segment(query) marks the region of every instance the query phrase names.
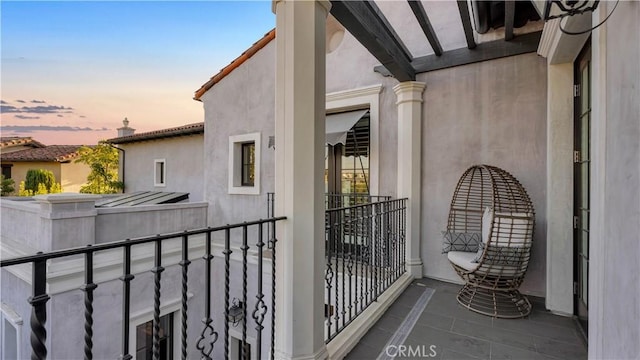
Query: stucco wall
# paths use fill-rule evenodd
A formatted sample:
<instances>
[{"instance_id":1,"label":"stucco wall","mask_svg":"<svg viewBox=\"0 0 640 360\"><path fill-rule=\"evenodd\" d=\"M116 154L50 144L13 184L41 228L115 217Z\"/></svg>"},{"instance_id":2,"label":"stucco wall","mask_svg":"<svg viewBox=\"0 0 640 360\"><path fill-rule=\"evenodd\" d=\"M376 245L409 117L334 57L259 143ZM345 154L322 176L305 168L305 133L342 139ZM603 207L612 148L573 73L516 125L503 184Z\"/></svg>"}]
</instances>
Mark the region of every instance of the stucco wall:
<instances>
[{"instance_id":1,"label":"stucco wall","mask_svg":"<svg viewBox=\"0 0 640 360\"><path fill-rule=\"evenodd\" d=\"M487 164L500 167L510 172L522 183L532 200L536 211L536 220L532 258L522 289L527 293L543 296L545 292L546 212L545 190L546 186L546 61L532 53L432 72L419 75L419 80L426 83L423 108L422 254L425 275L447 280L460 281L445 256L441 254L441 231L445 229L451 197L458 179L467 168L475 164Z\"/></svg>"},{"instance_id":2,"label":"stucco wall","mask_svg":"<svg viewBox=\"0 0 640 360\"><path fill-rule=\"evenodd\" d=\"M204 135L190 135L192 136L177 137L117 145L125 151L125 191L129 193L139 191L189 192L189 201L202 201L204 188L203 166L204 162ZM165 159L166 175L165 186L154 186L154 159Z\"/></svg>"},{"instance_id":3,"label":"stucco wall","mask_svg":"<svg viewBox=\"0 0 640 360\"><path fill-rule=\"evenodd\" d=\"M110 208L99 208L95 226L95 243L101 243L145 236L149 236L180 231L198 229L206 227L207 211L207 204L202 203L189 203L154 205Z\"/></svg>"},{"instance_id":4,"label":"stucco wall","mask_svg":"<svg viewBox=\"0 0 640 360\"><path fill-rule=\"evenodd\" d=\"M637 60L640 56L640 3L636 1L622 1L619 4L604 1L594 17L594 23L601 21L617 5L615 11L604 27L596 31L593 37L593 97L592 148L593 157L592 178L592 205L589 284L589 358L635 359L640 353L640 275L640 168L640 68Z\"/></svg>"},{"instance_id":5,"label":"stucco wall","mask_svg":"<svg viewBox=\"0 0 640 360\"><path fill-rule=\"evenodd\" d=\"M274 148L268 148L268 138L275 135L274 113L275 109L275 41L272 41L203 95L202 99L205 112L205 153L207 154L204 173L205 183L205 200L210 204L208 217L210 225L217 225L261 218L265 218L267 214L267 192L274 192ZM258 195L228 194L229 164L229 136L246 134L260 133L261 140L260 191Z\"/></svg>"}]
</instances>

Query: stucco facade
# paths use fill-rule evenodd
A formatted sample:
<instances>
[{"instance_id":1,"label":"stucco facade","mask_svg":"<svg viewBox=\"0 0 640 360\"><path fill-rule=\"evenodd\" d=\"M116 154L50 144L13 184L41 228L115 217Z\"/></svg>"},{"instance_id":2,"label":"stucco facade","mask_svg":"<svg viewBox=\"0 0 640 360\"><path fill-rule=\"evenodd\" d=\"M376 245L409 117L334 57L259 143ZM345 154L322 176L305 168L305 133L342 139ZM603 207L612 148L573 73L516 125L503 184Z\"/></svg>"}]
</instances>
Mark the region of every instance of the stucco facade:
<instances>
[{"instance_id":1,"label":"stucco facade","mask_svg":"<svg viewBox=\"0 0 640 360\"><path fill-rule=\"evenodd\" d=\"M204 134L194 134L189 136L173 137L126 143L116 145L121 149L120 156L121 169L124 163L124 171L120 171L120 180L124 178L125 192L129 193L143 191L189 192L189 201L202 201L204 188L203 166L204 162ZM166 177L164 186L157 186L155 180L155 160L164 160Z\"/></svg>"}]
</instances>

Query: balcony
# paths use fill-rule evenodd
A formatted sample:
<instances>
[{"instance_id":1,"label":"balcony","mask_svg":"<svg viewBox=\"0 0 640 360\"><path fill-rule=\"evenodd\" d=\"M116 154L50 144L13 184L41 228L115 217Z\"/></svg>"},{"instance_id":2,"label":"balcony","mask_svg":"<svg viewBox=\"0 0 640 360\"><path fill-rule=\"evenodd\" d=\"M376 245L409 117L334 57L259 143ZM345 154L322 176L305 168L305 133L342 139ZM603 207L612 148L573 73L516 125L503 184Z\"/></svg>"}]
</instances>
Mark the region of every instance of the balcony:
<instances>
[{"instance_id":1,"label":"balcony","mask_svg":"<svg viewBox=\"0 0 640 360\"><path fill-rule=\"evenodd\" d=\"M278 357L273 351L277 342L276 299L276 228L285 218L272 216L273 195L269 195L269 219L116 241L95 241L89 246L48 250L34 255L2 260L3 302L22 312L17 315L25 325L21 332L24 343L18 353L20 358L33 354L33 358L130 358L146 356L153 359L188 358L220 359L227 358L261 359ZM570 320L548 314L539 301L530 318L522 320L496 320L464 310L454 299L459 286L426 279L410 282L405 261L406 200L386 197L343 196L327 196L325 216L325 310L324 335L331 357L341 358L357 342L347 359L378 358L387 349L421 345L420 351L434 351L444 357L509 358L585 358L587 352ZM48 223L69 227L65 221L78 221L78 211L67 219L54 216L40 217L35 205L13 204L2 203L3 215L46 228ZM69 198L57 205L54 196L41 206L69 210ZM98 224L104 221L87 203L83 211ZM128 210L122 215L130 219L139 215ZM104 215L115 216L118 209L106 211ZM6 287L21 281L22 285L13 287L10 293ZM412 326L406 325L406 319L416 319ZM169 211L181 211L175 204Z\"/></svg>"}]
</instances>

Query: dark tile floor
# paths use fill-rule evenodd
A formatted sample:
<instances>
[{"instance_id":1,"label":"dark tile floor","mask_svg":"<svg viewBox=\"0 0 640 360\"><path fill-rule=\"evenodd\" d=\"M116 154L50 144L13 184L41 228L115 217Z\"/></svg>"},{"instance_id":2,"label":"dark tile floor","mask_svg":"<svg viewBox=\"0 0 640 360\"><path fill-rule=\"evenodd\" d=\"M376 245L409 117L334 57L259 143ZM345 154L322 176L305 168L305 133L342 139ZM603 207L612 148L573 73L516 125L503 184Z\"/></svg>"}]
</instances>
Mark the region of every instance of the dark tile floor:
<instances>
[{"instance_id":1,"label":"dark tile floor","mask_svg":"<svg viewBox=\"0 0 640 360\"><path fill-rule=\"evenodd\" d=\"M346 358L351 359L376 359L380 355L385 353L385 346L427 287L435 290L425 309L419 317L414 327L404 342L407 352L413 347L413 356L397 356L396 359L407 358L421 359L430 356L439 359L587 359L586 346L572 319L554 315L546 311L540 299L530 298L535 310L525 319L495 319L467 310L458 304L455 297L461 286L424 278L413 282L370 330ZM395 356L397 349L393 348L388 352Z\"/></svg>"}]
</instances>

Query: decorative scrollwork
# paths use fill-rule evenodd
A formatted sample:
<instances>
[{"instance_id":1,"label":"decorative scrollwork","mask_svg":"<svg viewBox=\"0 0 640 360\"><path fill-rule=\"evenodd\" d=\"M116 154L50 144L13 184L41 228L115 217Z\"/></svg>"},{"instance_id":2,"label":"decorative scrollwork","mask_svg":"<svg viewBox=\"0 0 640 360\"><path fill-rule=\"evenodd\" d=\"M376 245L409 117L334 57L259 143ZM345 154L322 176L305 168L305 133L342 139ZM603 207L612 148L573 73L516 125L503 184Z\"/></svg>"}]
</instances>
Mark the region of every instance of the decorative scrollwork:
<instances>
[{"instance_id":1,"label":"decorative scrollwork","mask_svg":"<svg viewBox=\"0 0 640 360\"><path fill-rule=\"evenodd\" d=\"M260 294L256 296L258 300L252 313L252 317L256 323L257 324L256 329L256 330L260 331L264 328L262 324L264 320L264 318L268 309L264 301L263 300L264 294Z\"/></svg>"},{"instance_id":2,"label":"decorative scrollwork","mask_svg":"<svg viewBox=\"0 0 640 360\"><path fill-rule=\"evenodd\" d=\"M199 350L202 356L202 359L212 359L211 354L217 341L219 336L212 325L213 320L210 318L206 318L201 321L204 323L204 327L196 344L196 349ZM212 337L212 341L207 341L207 338L209 338ZM207 335L206 333L208 329L209 333Z\"/></svg>"}]
</instances>

